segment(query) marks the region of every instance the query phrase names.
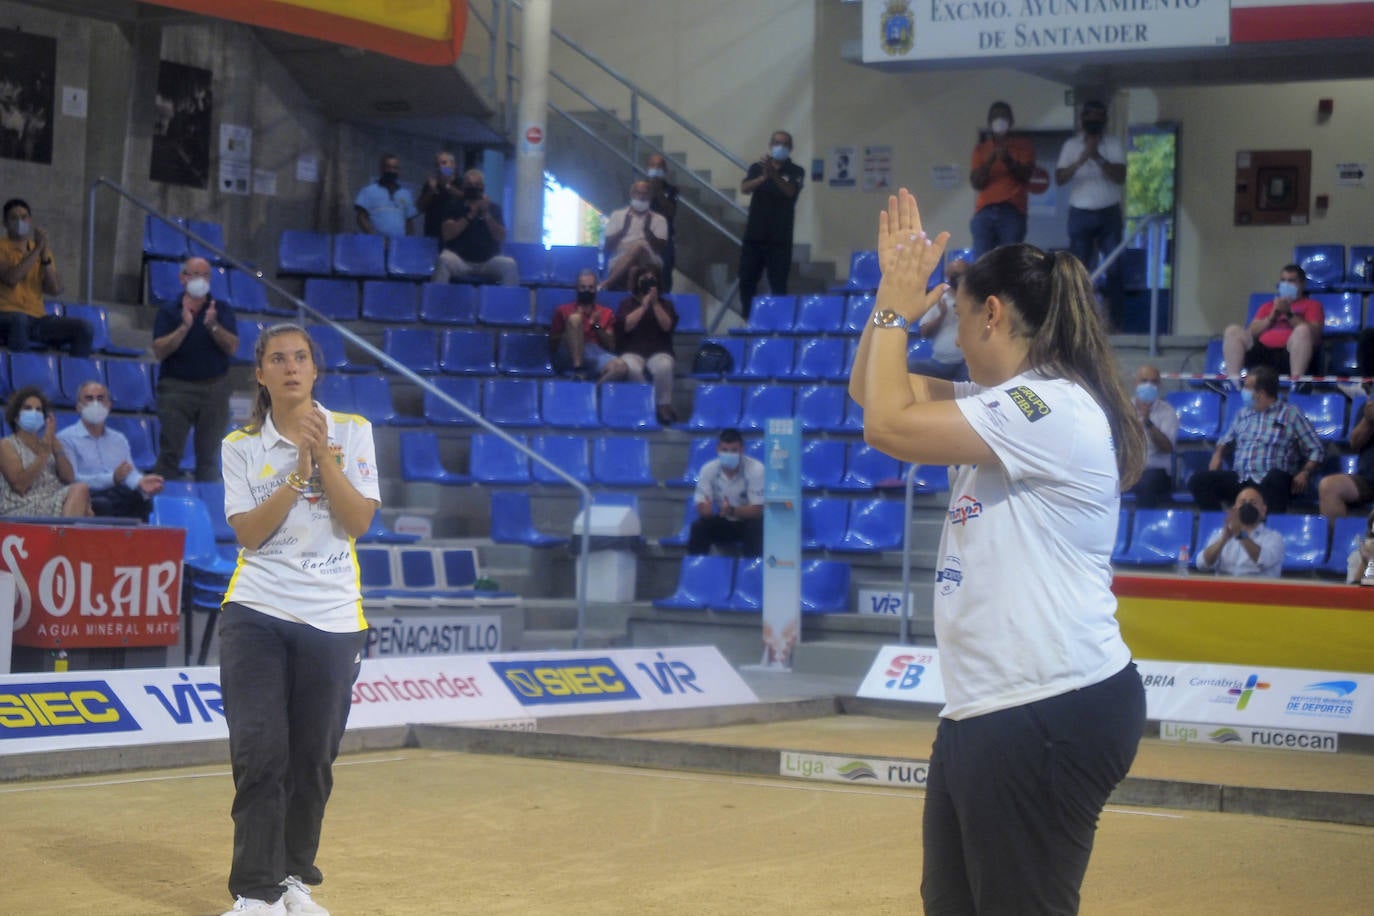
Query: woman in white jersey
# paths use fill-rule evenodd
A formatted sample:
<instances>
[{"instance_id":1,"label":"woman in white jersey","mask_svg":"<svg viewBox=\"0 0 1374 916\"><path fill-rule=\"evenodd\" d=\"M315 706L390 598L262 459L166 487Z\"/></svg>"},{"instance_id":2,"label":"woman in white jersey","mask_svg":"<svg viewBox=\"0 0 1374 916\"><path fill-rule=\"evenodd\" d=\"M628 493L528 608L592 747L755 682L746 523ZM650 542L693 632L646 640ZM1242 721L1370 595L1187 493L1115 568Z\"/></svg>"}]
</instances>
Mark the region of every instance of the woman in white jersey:
<instances>
[{"instance_id":1,"label":"woman in white jersey","mask_svg":"<svg viewBox=\"0 0 1374 916\"><path fill-rule=\"evenodd\" d=\"M359 672L366 634L353 539L365 532L380 501L371 424L359 416L328 411L311 397L319 365L315 346L302 327L283 323L263 331L255 350L258 394L250 424L226 437L222 446L226 515L241 546L237 568L227 589L219 624L222 685L236 793L232 809L234 840L229 890L237 899L231 914L328 914L310 895L323 876L315 863L324 811L332 786L332 767L351 707L351 688Z\"/></svg>"},{"instance_id":2,"label":"woman in white jersey","mask_svg":"<svg viewBox=\"0 0 1374 916\"><path fill-rule=\"evenodd\" d=\"M965 274L956 297L957 336L973 381L957 383L906 374L908 332L945 290L926 286L949 236L925 237L914 198L903 188L880 216L879 249L882 280L850 376L850 393L864 409L865 442L906 462L953 465L950 506L939 547L939 581L934 600L935 630L946 697L932 755L923 819L924 871L921 887L926 913L1076 913L1099 813L1133 761L1145 719L1144 689L1116 623L1110 559L1118 519L1120 494L1140 473L1145 445L1094 304L1089 276L1069 253L1050 255L1026 244L1000 247L982 256Z\"/></svg>"}]
</instances>

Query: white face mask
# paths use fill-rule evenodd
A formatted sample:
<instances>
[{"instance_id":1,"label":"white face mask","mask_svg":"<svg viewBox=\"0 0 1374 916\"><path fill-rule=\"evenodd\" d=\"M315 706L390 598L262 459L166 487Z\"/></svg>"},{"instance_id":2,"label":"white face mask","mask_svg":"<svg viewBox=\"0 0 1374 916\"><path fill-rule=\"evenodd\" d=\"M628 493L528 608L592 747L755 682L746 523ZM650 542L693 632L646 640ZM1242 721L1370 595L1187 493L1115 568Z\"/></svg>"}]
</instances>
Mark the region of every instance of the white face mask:
<instances>
[{"instance_id":1,"label":"white face mask","mask_svg":"<svg viewBox=\"0 0 1374 916\"><path fill-rule=\"evenodd\" d=\"M21 238L28 237L31 233L31 221L27 219L19 219L13 221L14 229L16 235Z\"/></svg>"},{"instance_id":2,"label":"white face mask","mask_svg":"<svg viewBox=\"0 0 1374 916\"><path fill-rule=\"evenodd\" d=\"M109 415L109 408L101 402L93 401L84 405L81 409L80 414L83 421L92 425L98 425L103 423Z\"/></svg>"},{"instance_id":3,"label":"white face mask","mask_svg":"<svg viewBox=\"0 0 1374 916\"><path fill-rule=\"evenodd\" d=\"M665 170L660 168L648 168L646 174L651 178L662 178L665 174Z\"/></svg>"},{"instance_id":4,"label":"white face mask","mask_svg":"<svg viewBox=\"0 0 1374 916\"><path fill-rule=\"evenodd\" d=\"M951 290L946 290L942 295L941 299L944 305L948 308L953 308L956 303L956 294Z\"/></svg>"},{"instance_id":5,"label":"white face mask","mask_svg":"<svg viewBox=\"0 0 1374 916\"><path fill-rule=\"evenodd\" d=\"M650 202L648 200L638 199L631 199L630 206L636 212L642 213L648 210L650 206Z\"/></svg>"},{"instance_id":6,"label":"white face mask","mask_svg":"<svg viewBox=\"0 0 1374 916\"><path fill-rule=\"evenodd\" d=\"M209 280L201 277L196 277L187 281L186 286L187 293L194 298L202 298L206 296L210 289L210 285Z\"/></svg>"},{"instance_id":7,"label":"white face mask","mask_svg":"<svg viewBox=\"0 0 1374 916\"><path fill-rule=\"evenodd\" d=\"M998 135L1002 135L1007 133L1010 127L1010 123L1008 119L1002 118L996 118L990 124L990 128L993 133Z\"/></svg>"},{"instance_id":8,"label":"white face mask","mask_svg":"<svg viewBox=\"0 0 1374 916\"><path fill-rule=\"evenodd\" d=\"M774 160L779 161L783 161L789 158L790 154L790 148L782 144L778 144L771 147L771 155Z\"/></svg>"}]
</instances>

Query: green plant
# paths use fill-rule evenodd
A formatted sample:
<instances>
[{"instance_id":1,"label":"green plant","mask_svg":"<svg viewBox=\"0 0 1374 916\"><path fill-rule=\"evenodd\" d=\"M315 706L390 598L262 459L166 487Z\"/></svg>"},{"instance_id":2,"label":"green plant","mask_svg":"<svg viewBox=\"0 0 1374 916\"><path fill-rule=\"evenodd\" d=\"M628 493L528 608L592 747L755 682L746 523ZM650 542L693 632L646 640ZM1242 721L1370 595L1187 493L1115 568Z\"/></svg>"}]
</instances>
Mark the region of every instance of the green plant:
<instances>
[{"instance_id":1,"label":"green plant","mask_svg":"<svg viewBox=\"0 0 1374 916\"><path fill-rule=\"evenodd\" d=\"M1174 208L1174 182L1176 166L1176 135L1171 132L1137 134L1127 155L1126 216L1131 217L1171 213Z\"/></svg>"}]
</instances>

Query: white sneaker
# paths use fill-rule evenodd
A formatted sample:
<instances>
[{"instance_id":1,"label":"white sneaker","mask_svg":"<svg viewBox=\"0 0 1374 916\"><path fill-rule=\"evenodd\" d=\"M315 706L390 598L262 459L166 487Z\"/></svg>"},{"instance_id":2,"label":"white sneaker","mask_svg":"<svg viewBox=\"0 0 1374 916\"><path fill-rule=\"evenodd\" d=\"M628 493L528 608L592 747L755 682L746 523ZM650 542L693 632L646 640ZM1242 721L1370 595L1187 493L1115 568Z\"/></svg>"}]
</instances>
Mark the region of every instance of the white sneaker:
<instances>
[{"instance_id":1,"label":"white sneaker","mask_svg":"<svg viewBox=\"0 0 1374 916\"><path fill-rule=\"evenodd\" d=\"M281 898L272 902L239 896L231 910L226 912L221 916L232 916L248 914L252 916L286 916L288 911Z\"/></svg>"},{"instance_id":2,"label":"white sneaker","mask_svg":"<svg viewBox=\"0 0 1374 916\"><path fill-rule=\"evenodd\" d=\"M285 907L284 912L293 916L329 916L329 910L312 900L312 889L297 876L292 875L286 878L281 884L285 889L281 899Z\"/></svg>"}]
</instances>

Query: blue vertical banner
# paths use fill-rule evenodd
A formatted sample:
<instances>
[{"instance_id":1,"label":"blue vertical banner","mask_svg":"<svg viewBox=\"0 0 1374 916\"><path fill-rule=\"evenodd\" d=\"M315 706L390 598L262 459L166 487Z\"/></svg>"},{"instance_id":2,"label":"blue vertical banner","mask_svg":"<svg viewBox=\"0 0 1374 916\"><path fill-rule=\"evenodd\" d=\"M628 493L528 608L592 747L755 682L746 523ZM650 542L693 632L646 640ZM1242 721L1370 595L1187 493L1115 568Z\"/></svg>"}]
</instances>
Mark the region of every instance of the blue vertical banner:
<instances>
[{"instance_id":1,"label":"blue vertical banner","mask_svg":"<svg viewBox=\"0 0 1374 916\"><path fill-rule=\"evenodd\" d=\"M763 567L763 667L777 670L790 670L792 653L801 636L800 591L801 532L801 436L798 422L792 418L774 418L766 420Z\"/></svg>"}]
</instances>

